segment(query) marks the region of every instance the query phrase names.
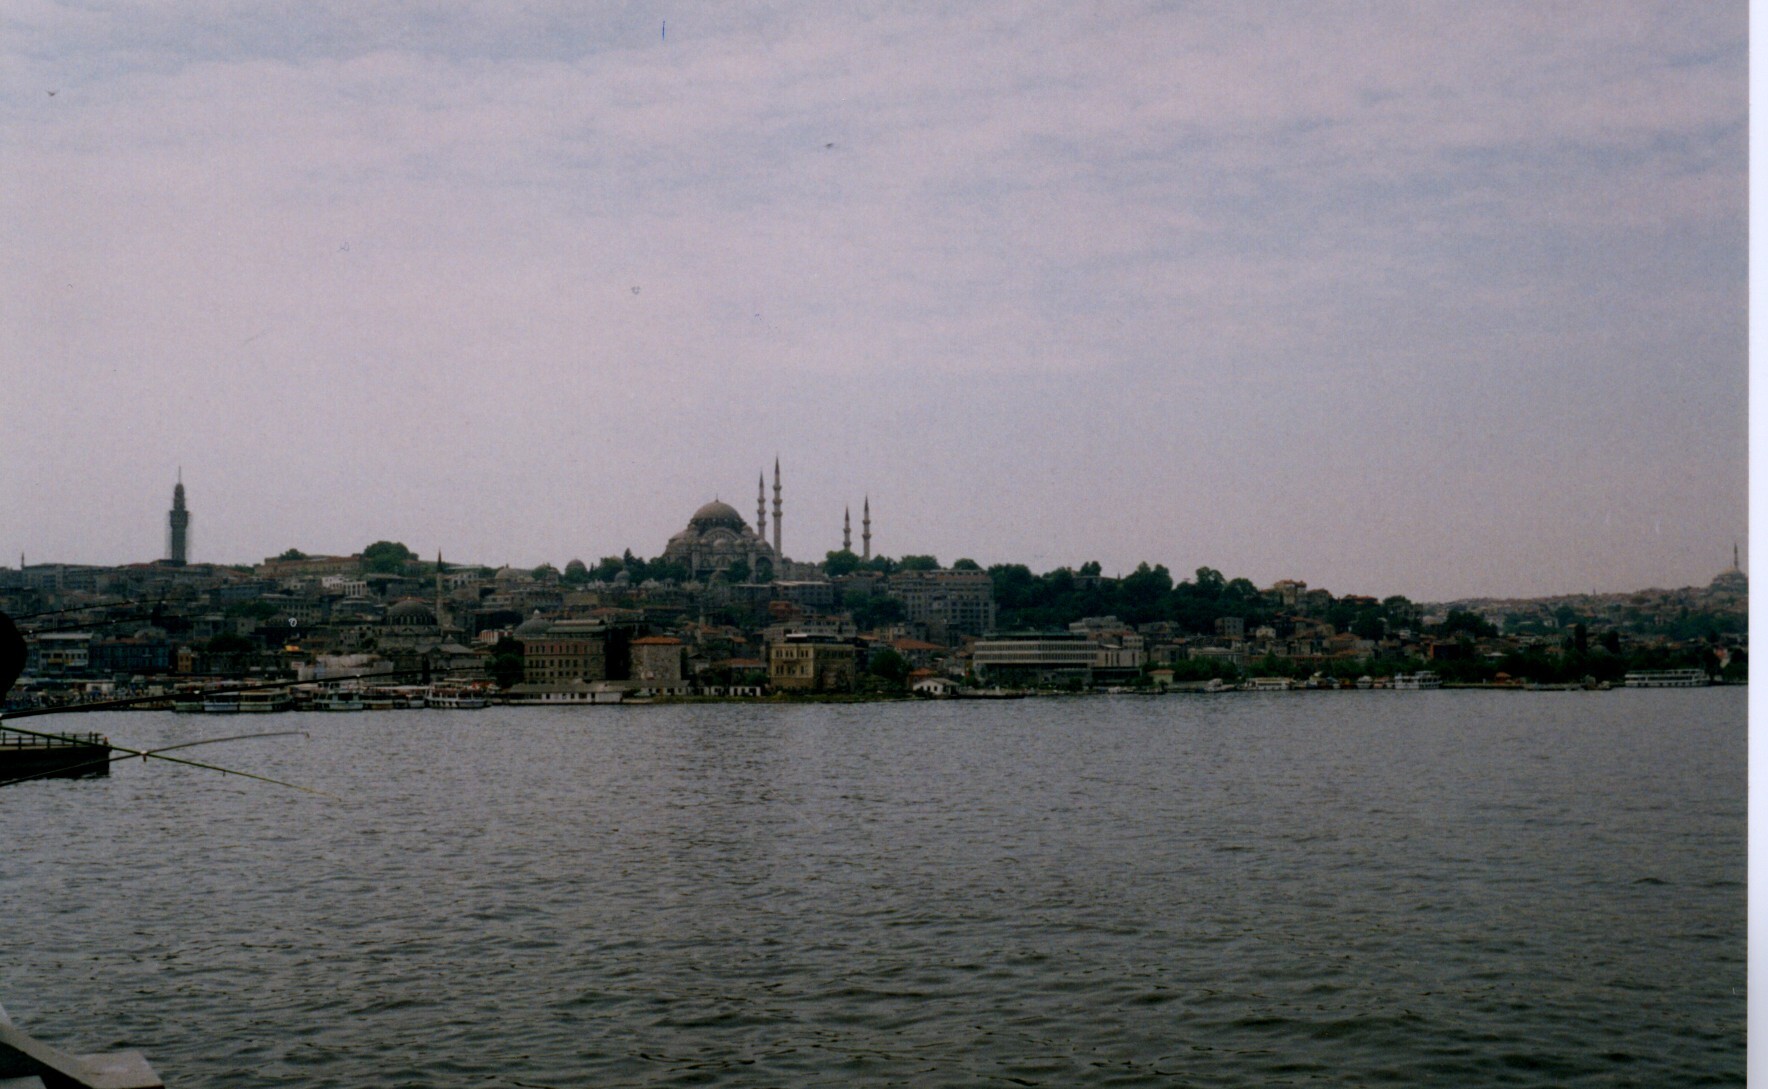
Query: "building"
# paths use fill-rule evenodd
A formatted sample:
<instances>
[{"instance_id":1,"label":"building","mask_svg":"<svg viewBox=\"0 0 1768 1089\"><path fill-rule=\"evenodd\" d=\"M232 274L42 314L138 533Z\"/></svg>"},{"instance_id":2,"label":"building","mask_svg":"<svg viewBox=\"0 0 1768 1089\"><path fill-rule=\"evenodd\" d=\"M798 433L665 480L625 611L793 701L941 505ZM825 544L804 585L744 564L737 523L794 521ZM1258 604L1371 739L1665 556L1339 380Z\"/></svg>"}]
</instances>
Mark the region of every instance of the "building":
<instances>
[{"instance_id":1,"label":"building","mask_svg":"<svg viewBox=\"0 0 1768 1089\"><path fill-rule=\"evenodd\" d=\"M683 694L689 689L683 673L684 645L681 640L665 636L647 636L631 640L630 644L631 662L631 683L633 688L657 694Z\"/></svg>"},{"instance_id":2,"label":"building","mask_svg":"<svg viewBox=\"0 0 1768 1089\"><path fill-rule=\"evenodd\" d=\"M771 574L778 554L760 535L751 529L736 509L716 499L695 511L685 529L671 537L663 552L663 559L682 565L696 582L707 580L740 563L750 571L752 576L764 568ZM776 536L779 517L776 512Z\"/></svg>"},{"instance_id":3,"label":"building","mask_svg":"<svg viewBox=\"0 0 1768 1089\"><path fill-rule=\"evenodd\" d=\"M768 677L770 685L781 691L846 692L853 690L856 678L856 649L853 644L795 634L769 646Z\"/></svg>"},{"instance_id":4,"label":"building","mask_svg":"<svg viewBox=\"0 0 1768 1089\"><path fill-rule=\"evenodd\" d=\"M996 617L992 578L984 571L937 570L933 571L903 571L889 576L883 593L902 602L906 619L913 623L925 625L929 639L949 646L961 635L981 636L994 629Z\"/></svg>"},{"instance_id":5,"label":"building","mask_svg":"<svg viewBox=\"0 0 1768 1089\"><path fill-rule=\"evenodd\" d=\"M1084 684L1091 682L1097 644L1088 634L1076 632L1010 634L977 640L972 647L972 667L978 678L994 683L1027 684L1054 684L1078 681Z\"/></svg>"},{"instance_id":6,"label":"building","mask_svg":"<svg viewBox=\"0 0 1768 1089\"><path fill-rule=\"evenodd\" d=\"M609 627L599 620L570 620L550 621L537 617L525 622L516 629L513 637L523 645L524 681L545 684L579 681L596 682L608 679L607 659Z\"/></svg>"}]
</instances>

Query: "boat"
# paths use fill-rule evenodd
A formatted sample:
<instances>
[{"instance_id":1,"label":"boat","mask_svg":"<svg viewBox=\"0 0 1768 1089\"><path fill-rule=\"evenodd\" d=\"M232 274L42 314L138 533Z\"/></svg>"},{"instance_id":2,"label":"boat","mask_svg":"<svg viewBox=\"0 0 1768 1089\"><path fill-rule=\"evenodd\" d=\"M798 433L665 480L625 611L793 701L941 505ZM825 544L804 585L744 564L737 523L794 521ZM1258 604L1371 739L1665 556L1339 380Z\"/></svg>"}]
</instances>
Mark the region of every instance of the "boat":
<instances>
[{"instance_id":1,"label":"boat","mask_svg":"<svg viewBox=\"0 0 1768 1089\"><path fill-rule=\"evenodd\" d=\"M266 713L286 711L293 707L293 696L285 690L246 690L238 692L236 710L242 713Z\"/></svg>"},{"instance_id":2,"label":"boat","mask_svg":"<svg viewBox=\"0 0 1768 1089\"><path fill-rule=\"evenodd\" d=\"M1391 687L1396 690L1427 690L1440 688L1442 684L1441 678L1432 671L1419 671L1414 673L1402 673L1394 675Z\"/></svg>"},{"instance_id":3,"label":"boat","mask_svg":"<svg viewBox=\"0 0 1768 1089\"><path fill-rule=\"evenodd\" d=\"M1671 669L1634 671L1626 673L1624 679L1625 686L1630 688L1695 687L1703 687L1711 683L1706 673L1700 669Z\"/></svg>"},{"instance_id":4,"label":"boat","mask_svg":"<svg viewBox=\"0 0 1768 1089\"><path fill-rule=\"evenodd\" d=\"M201 710L206 714L235 713L240 712L239 698L240 694L235 691L211 693L203 697Z\"/></svg>"},{"instance_id":5,"label":"boat","mask_svg":"<svg viewBox=\"0 0 1768 1089\"><path fill-rule=\"evenodd\" d=\"M447 686L431 686L424 696L424 702L427 707L446 709L481 709L488 706L488 701L471 688Z\"/></svg>"},{"instance_id":6,"label":"boat","mask_svg":"<svg viewBox=\"0 0 1768 1089\"><path fill-rule=\"evenodd\" d=\"M361 693L347 690L338 690L319 694L313 701L312 709L316 711L344 712L365 710L366 703Z\"/></svg>"}]
</instances>

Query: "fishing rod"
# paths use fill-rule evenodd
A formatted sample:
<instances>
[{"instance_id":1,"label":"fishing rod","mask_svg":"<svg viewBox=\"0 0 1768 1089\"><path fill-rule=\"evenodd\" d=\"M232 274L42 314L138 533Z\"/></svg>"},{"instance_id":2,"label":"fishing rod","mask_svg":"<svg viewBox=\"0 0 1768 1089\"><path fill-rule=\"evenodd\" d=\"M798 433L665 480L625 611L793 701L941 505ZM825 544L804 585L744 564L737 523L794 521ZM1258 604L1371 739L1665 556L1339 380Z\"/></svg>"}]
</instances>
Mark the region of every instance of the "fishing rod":
<instances>
[{"instance_id":1,"label":"fishing rod","mask_svg":"<svg viewBox=\"0 0 1768 1089\"><path fill-rule=\"evenodd\" d=\"M150 757L201 768L209 769L284 786L338 800L342 799L328 792L263 776L209 764L160 755L172 750L238 740L296 735L309 736L305 731L290 730L266 732L197 740L146 750L137 750L106 743L107 749L123 753L120 757L111 755L77 764L55 768L8 780L0 780L0 787L108 764L139 756L144 760ZM15 729L15 732L52 740L80 740L62 735Z\"/></svg>"}]
</instances>

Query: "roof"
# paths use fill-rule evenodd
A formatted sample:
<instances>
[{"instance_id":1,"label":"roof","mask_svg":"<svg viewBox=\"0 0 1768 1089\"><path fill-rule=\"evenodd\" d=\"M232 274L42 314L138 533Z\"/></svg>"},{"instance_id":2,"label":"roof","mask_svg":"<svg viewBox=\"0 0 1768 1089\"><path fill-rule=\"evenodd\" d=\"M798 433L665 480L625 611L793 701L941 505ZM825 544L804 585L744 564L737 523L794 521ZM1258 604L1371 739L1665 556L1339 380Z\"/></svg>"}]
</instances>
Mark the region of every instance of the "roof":
<instances>
[{"instance_id":1,"label":"roof","mask_svg":"<svg viewBox=\"0 0 1768 1089\"><path fill-rule=\"evenodd\" d=\"M632 640L630 645L637 646L682 646L681 640L665 636L648 636Z\"/></svg>"}]
</instances>

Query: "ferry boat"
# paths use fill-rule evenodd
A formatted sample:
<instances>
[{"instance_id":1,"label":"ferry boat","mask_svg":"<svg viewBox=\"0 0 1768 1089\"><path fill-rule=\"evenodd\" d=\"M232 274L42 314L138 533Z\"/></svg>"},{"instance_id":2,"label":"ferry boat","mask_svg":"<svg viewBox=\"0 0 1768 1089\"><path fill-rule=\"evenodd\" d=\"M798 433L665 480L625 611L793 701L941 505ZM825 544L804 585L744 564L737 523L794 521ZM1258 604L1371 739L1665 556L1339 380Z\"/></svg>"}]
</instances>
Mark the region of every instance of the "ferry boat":
<instances>
[{"instance_id":1,"label":"ferry boat","mask_svg":"<svg viewBox=\"0 0 1768 1089\"><path fill-rule=\"evenodd\" d=\"M425 695L424 699L426 707L446 709L481 709L488 706L488 701L470 688L436 686L432 686Z\"/></svg>"},{"instance_id":2,"label":"ferry boat","mask_svg":"<svg viewBox=\"0 0 1768 1089\"><path fill-rule=\"evenodd\" d=\"M1695 687L1704 687L1710 683L1706 673L1700 669L1674 669L1670 670L1656 670L1634 671L1626 673L1624 680L1625 686L1630 688Z\"/></svg>"},{"instance_id":3,"label":"ferry boat","mask_svg":"<svg viewBox=\"0 0 1768 1089\"><path fill-rule=\"evenodd\" d=\"M1420 690L1439 689L1442 684L1441 678L1432 671L1420 671L1415 673L1403 673L1394 675L1391 687L1396 690Z\"/></svg>"},{"instance_id":4,"label":"ferry boat","mask_svg":"<svg viewBox=\"0 0 1768 1089\"><path fill-rule=\"evenodd\" d=\"M312 709L316 711L341 712L361 711L365 709L366 703L361 693L347 690L320 693L313 701Z\"/></svg>"},{"instance_id":5,"label":"ferry boat","mask_svg":"<svg viewBox=\"0 0 1768 1089\"><path fill-rule=\"evenodd\" d=\"M235 691L210 693L203 697L201 705L202 712L208 714L215 714L236 713L240 711L239 700L240 694Z\"/></svg>"},{"instance_id":6,"label":"ferry boat","mask_svg":"<svg viewBox=\"0 0 1768 1089\"><path fill-rule=\"evenodd\" d=\"M242 713L265 713L286 711L293 707L293 696L285 690L245 690L238 693L236 710Z\"/></svg>"}]
</instances>

